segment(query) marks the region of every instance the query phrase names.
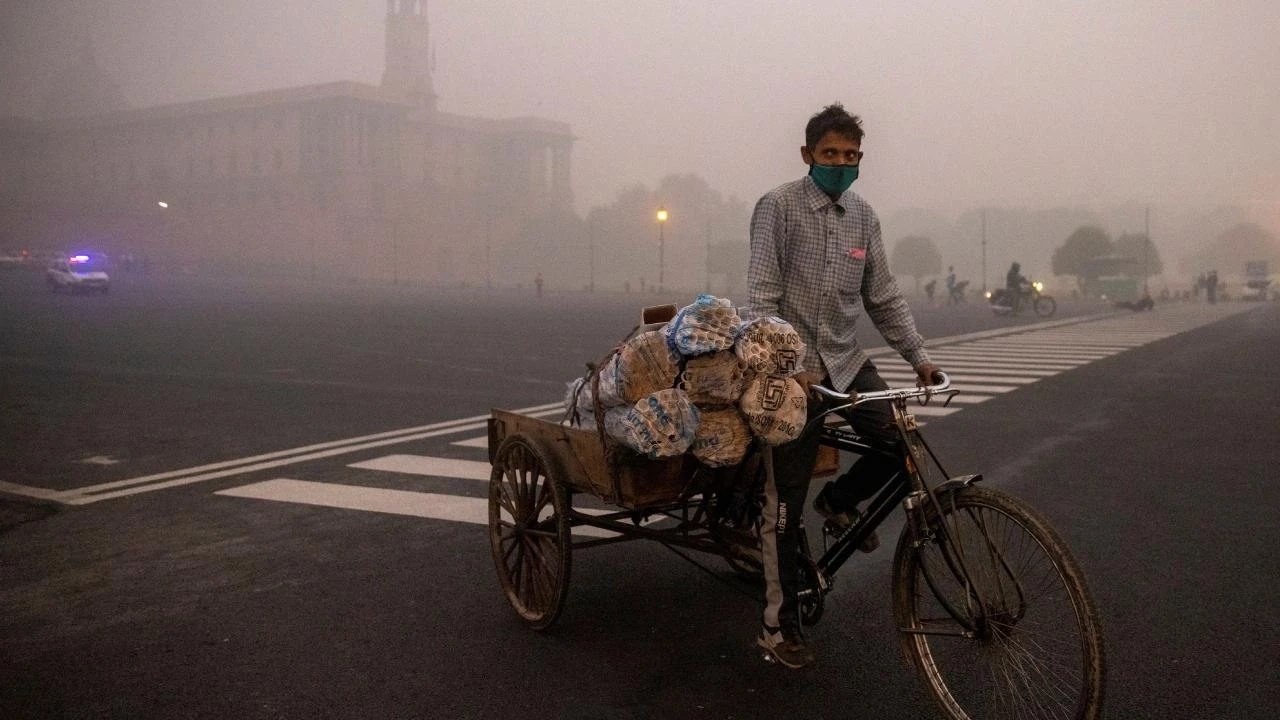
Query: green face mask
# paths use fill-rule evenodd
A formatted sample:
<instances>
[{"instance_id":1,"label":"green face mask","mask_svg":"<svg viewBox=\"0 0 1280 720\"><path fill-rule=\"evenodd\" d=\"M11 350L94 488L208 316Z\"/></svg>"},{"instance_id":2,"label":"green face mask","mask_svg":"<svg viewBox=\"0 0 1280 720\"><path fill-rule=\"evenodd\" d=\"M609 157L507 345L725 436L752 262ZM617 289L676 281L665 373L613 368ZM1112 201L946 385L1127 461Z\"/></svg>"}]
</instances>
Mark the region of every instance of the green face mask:
<instances>
[{"instance_id":1,"label":"green face mask","mask_svg":"<svg viewBox=\"0 0 1280 720\"><path fill-rule=\"evenodd\" d=\"M838 196L847 190L858 177L860 167L856 165L842 165L834 166L814 164L810 165L809 175L820 189L829 195Z\"/></svg>"}]
</instances>

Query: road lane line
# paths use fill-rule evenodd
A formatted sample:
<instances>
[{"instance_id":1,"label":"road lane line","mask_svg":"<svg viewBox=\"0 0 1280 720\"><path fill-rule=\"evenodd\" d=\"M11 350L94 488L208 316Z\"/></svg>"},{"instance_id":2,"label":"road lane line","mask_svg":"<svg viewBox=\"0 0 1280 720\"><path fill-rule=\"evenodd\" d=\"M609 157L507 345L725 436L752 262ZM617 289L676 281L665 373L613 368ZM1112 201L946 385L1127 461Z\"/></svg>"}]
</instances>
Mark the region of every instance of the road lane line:
<instances>
[{"instance_id":1,"label":"road lane line","mask_svg":"<svg viewBox=\"0 0 1280 720\"><path fill-rule=\"evenodd\" d=\"M129 487L109 492L99 492L92 494L81 494L76 491L66 491L53 498L67 504L80 505L142 493L253 472L385 446L456 433L473 431L487 427L487 422L483 421L469 424L444 428L437 430L354 445L348 445L282 459L248 465L240 465L228 469L139 486ZM542 414L559 411L559 403L555 403L556 408L552 410L543 410Z\"/></svg>"},{"instance_id":2,"label":"road lane line","mask_svg":"<svg viewBox=\"0 0 1280 720\"><path fill-rule=\"evenodd\" d=\"M475 429L477 421L485 421L490 416L484 415L409 428L338 440L221 462L57 492L52 499L95 495L122 488L149 483L157 483L157 487L170 487L158 481L195 474L206 477L208 471L251 465L257 467L264 461L297 455L297 459L289 462L299 462L316 457L326 457L337 453L330 452L323 455L313 455L314 451L351 446L349 452L390 443L362 444L367 441L391 438L393 442L404 442L452 432L463 432ZM518 413L536 416L560 413L564 403L557 402L514 411ZM260 466L265 467L280 466L288 462ZM232 473L221 473L210 477L222 477ZM423 435L424 430L431 434ZM251 471L247 468L241 472Z\"/></svg>"}]
</instances>

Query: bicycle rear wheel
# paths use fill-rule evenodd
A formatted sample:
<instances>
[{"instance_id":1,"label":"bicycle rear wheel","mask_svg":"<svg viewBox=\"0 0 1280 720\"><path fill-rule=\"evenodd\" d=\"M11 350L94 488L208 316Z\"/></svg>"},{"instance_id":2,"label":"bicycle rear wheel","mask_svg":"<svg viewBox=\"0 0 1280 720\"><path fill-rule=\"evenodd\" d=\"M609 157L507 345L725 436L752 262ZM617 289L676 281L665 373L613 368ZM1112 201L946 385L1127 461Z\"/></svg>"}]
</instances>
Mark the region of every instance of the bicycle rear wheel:
<instances>
[{"instance_id":1,"label":"bicycle rear wheel","mask_svg":"<svg viewBox=\"0 0 1280 720\"><path fill-rule=\"evenodd\" d=\"M1101 624L1079 568L1056 533L1036 513L1015 498L988 488L966 487L941 496L942 514L930 505L925 515L931 537L917 547L910 527L902 532L895 555L893 608L904 652L948 717L960 720L972 718L1052 718L1094 720L1102 716L1105 670ZM965 568L971 584L967 591L956 568ZM945 541L938 523L943 519L952 542Z\"/></svg>"}]
</instances>

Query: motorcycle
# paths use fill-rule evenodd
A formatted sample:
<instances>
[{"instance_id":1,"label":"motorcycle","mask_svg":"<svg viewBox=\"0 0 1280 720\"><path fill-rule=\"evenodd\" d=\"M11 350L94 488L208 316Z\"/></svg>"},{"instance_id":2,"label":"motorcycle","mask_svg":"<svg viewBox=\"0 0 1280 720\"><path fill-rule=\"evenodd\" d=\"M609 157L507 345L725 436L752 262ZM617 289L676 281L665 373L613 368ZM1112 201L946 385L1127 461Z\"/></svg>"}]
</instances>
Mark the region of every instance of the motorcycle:
<instances>
[{"instance_id":1,"label":"motorcycle","mask_svg":"<svg viewBox=\"0 0 1280 720\"><path fill-rule=\"evenodd\" d=\"M999 316L1010 315L1017 315L1029 305L1038 317L1051 317L1056 310L1056 302L1053 297L1043 293L1043 283L1034 281L1017 296L1013 296L1007 288L1000 288L987 292L986 296L990 303L993 313Z\"/></svg>"}]
</instances>

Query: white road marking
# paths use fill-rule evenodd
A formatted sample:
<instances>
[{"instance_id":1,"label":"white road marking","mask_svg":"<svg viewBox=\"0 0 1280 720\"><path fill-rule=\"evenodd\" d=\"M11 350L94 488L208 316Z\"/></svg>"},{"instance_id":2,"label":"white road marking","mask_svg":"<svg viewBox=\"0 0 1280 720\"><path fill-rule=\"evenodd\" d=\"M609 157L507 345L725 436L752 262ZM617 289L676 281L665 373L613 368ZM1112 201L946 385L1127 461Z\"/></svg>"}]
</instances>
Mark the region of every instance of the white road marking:
<instances>
[{"instance_id":1,"label":"white road marking","mask_svg":"<svg viewBox=\"0 0 1280 720\"><path fill-rule=\"evenodd\" d=\"M85 458L77 462L84 464L91 464L107 466L113 465L119 463L120 461L107 456L98 455Z\"/></svg>"},{"instance_id":2,"label":"white road marking","mask_svg":"<svg viewBox=\"0 0 1280 720\"><path fill-rule=\"evenodd\" d=\"M963 385L970 383L1010 383L1018 385L1035 382L1038 378L1032 377L1015 377L1003 375L993 375L962 373L952 373L948 372L954 384ZM892 370L884 370L879 373L891 386L895 384L909 384L913 385L916 379L914 372L907 370L898 371Z\"/></svg>"},{"instance_id":3,"label":"white road marking","mask_svg":"<svg viewBox=\"0 0 1280 720\"><path fill-rule=\"evenodd\" d=\"M218 491L216 495L312 505L334 508L386 513L488 526L488 499L461 496L280 478ZM577 526L572 531L574 536L613 537L617 533L589 526ZM584 514L600 515L613 511L573 508ZM661 521L664 517L654 516L646 525Z\"/></svg>"},{"instance_id":4,"label":"white road marking","mask_svg":"<svg viewBox=\"0 0 1280 720\"><path fill-rule=\"evenodd\" d=\"M940 417L959 412L963 408L955 407L943 407L940 402L936 404L922 405L910 405L907 410L908 414L931 417Z\"/></svg>"},{"instance_id":5,"label":"white road marking","mask_svg":"<svg viewBox=\"0 0 1280 720\"><path fill-rule=\"evenodd\" d=\"M930 357L936 361L953 361L957 363L979 363L985 367L996 369L1012 368L1048 368L1064 370L1074 368L1086 363L1085 361L1071 360L1049 360L1039 361L1005 357L992 357L988 354L972 353L957 353L929 351ZM892 359L881 359L876 361L877 366L897 361Z\"/></svg>"},{"instance_id":6,"label":"white road marking","mask_svg":"<svg viewBox=\"0 0 1280 720\"><path fill-rule=\"evenodd\" d=\"M407 474L489 481L492 467L489 463L467 460L416 455L400 454L385 456L348 465L353 468L388 471Z\"/></svg>"},{"instance_id":7,"label":"white road marking","mask_svg":"<svg viewBox=\"0 0 1280 720\"><path fill-rule=\"evenodd\" d=\"M452 445L463 447L484 448L488 448L488 439L487 435L477 437L453 442Z\"/></svg>"},{"instance_id":8,"label":"white road marking","mask_svg":"<svg viewBox=\"0 0 1280 720\"><path fill-rule=\"evenodd\" d=\"M952 363L948 362L943 368L949 375L954 376L965 373L999 373L1001 377L1006 376L1017 376L1044 377L1060 374L1061 369L1054 368L1009 366L998 366L976 363ZM881 373L888 371L913 372L907 364L903 363L885 363L880 366Z\"/></svg>"},{"instance_id":9,"label":"white road marking","mask_svg":"<svg viewBox=\"0 0 1280 720\"><path fill-rule=\"evenodd\" d=\"M143 481L183 474L183 470L63 492L52 498L73 505L81 505L151 491L288 465L368 449L461 432L473 431L487 426L487 416L481 416L482 421L463 424L453 421L435 424L439 429L405 435L395 431L365 437L393 436L387 439L353 444L341 444L348 441L337 441L310 446L314 447L338 446L316 452L289 456L302 448L256 456L260 458L286 456L282 459L245 465L240 464L252 458L203 466L208 468L233 466L227 469L138 486ZM526 414L543 415L560 411L561 402L528 408ZM118 491L103 492L113 487L124 487Z\"/></svg>"}]
</instances>

